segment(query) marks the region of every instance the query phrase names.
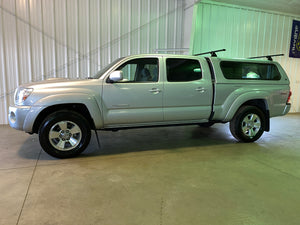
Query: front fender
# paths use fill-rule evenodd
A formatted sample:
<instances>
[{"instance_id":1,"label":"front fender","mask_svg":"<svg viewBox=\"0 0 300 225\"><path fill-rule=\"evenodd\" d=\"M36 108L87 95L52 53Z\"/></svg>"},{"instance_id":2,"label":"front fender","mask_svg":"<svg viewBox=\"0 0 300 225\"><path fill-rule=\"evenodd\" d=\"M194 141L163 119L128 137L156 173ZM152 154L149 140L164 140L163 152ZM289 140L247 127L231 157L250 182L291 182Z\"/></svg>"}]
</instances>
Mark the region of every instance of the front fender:
<instances>
[{"instance_id":1,"label":"front fender","mask_svg":"<svg viewBox=\"0 0 300 225\"><path fill-rule=\"evenodd\" d=\"M42 111L47 108L51 106L66 104L82 104L86 106L95 124L96 129L104 127L103 126L103 124L102 113L98 104L94 96L89 95L85 93L68 93L66 94L56 94L48 96L45 97L40 99L36 102L32 106L29 113L27 115L24 122L24 130L27 132L32 132L33 125L35 120Z\"/></svg>"}]
</instances>

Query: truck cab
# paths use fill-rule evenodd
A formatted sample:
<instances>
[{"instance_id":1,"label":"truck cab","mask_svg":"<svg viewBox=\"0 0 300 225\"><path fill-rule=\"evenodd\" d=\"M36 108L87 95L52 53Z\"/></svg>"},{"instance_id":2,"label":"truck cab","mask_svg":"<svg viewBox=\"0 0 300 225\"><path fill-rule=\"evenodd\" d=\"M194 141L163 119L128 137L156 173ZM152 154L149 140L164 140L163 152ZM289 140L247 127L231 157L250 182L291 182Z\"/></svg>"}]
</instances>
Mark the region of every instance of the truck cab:
<instances>
[{"instance_id":1,"label":"truck cab","mask_svg":"<svg viewBox=\"0 0 300 225\"><path fill-rule=\"evenodd\" d=\"M123 127L130 126L156 125L180 123L196 123L207 122L209 117L212 101L212 83L208 65L204 58L183 56L170 56L166 55L156 56L146 55L142 57L135 56L124 59L116 65L110 75L101 77L103 82L102 97L102 105L105 124L105 128ZM119 79L111 78L119 71Z\"/></svg>"}]
</instances>

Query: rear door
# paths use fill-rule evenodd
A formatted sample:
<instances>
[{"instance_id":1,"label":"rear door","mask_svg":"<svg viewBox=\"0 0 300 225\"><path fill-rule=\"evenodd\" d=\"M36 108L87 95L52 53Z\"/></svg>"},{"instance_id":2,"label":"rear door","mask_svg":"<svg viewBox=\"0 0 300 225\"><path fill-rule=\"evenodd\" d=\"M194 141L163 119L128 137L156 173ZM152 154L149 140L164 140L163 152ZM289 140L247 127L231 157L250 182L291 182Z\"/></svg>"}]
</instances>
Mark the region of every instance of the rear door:
<instances>
[{"instance_id":1,"label":"rear door","mask_svg":"<svg viewBox=\"0 0 300 225\"><path fill-rule=\"evenodd\" d=\"M181 58L176 57L172 58L165 58L166 75L166 79L164 87L164 121L175 121L180 123L195 122L202 122L207 121L211 113L212 95L212 86L209 68L205 60L196 58L192 59L188 58Z\"/></svg>"}]
</instances>

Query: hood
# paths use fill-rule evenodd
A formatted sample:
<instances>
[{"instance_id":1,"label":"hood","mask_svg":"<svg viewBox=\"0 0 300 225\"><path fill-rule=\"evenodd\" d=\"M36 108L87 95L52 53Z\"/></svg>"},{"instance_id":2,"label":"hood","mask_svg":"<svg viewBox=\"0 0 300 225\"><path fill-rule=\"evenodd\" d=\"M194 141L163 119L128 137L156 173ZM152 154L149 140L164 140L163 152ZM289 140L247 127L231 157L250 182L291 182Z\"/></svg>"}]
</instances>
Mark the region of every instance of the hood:
<instances>
[{"instance_id":1,"label":"hood","mask_svg":"<svg viewBox=\"0 0 300 225\"><path fill-rule=\"evenodd\" d=\"M35 82L34 82L22 85L19 86L22 87L37 89L50 88L56 87L57 88L61 87L80 86L85 84L86 83L91 81L92 80L84 79L76 79L58 78L51 78L43 81Z\"/></svg>"}]
</instances>

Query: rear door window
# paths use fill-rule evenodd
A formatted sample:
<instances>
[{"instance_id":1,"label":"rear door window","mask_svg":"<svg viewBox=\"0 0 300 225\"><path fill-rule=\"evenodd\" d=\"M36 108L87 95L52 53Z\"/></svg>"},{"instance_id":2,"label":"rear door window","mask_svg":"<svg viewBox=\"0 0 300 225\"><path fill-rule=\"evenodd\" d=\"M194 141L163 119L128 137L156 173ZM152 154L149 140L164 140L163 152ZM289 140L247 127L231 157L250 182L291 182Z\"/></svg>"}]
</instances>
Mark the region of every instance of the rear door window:
<instances>
[{"instance_id":1,"label":"rear door window","mask_svg":"<svg viewBox=\"0 0 300 225\"><path fill-rule=\"evenodd\" d=\"M168 82L187 82L201 79L202 77L202 73L199 61L191 59L168 58L166 61L167 71L167 78Z\"/></svg>"}]
</instances>

